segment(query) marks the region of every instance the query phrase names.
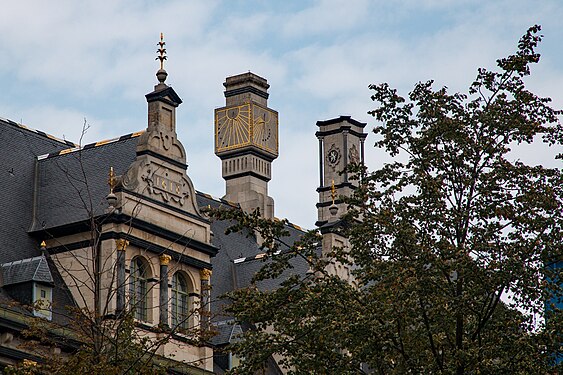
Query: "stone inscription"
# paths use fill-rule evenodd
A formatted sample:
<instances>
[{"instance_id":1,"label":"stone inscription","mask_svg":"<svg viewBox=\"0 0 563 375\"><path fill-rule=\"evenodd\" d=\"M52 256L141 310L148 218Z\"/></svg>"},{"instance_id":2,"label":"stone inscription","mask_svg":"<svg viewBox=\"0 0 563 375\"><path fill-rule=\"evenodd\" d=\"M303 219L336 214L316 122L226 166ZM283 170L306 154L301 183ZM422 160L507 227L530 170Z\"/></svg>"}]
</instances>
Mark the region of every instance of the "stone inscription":
<instances>
[{"instance_id":1,"label":"stone inscription","mask_svg":"<svg viewBox=\"0 0 563 375\"><path fill-rule=\"evenodd\" d=\"M159 173L153 172L149 167L142 176L142 180L147 184L147 192L153 195L157 195L161 197L163 201L168 203L175 202L182 206L184 205L185 199L189 194L187 181L180 175L174 177L178 178L171 178L171 176L165 176ZM170 174L172 172L168 170Z\"/></svg>"}]
</instances>

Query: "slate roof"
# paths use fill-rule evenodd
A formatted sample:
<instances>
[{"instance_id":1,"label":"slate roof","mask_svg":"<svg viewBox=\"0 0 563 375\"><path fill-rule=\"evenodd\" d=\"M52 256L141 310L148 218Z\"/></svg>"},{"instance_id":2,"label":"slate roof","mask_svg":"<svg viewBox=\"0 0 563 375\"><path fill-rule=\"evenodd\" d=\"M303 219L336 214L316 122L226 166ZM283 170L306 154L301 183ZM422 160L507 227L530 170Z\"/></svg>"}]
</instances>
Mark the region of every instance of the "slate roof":
<instances>
[{"instance_id":1,"label":"slate roof","mask_svg":"<svg viewBox=\"0 0 563 375\"><path fill-rule=\"evenodd\" d=\"M12 121L0 118L0 143L1 147L0 160L0 178L2 185L0 192L0 264L25 258L31 258L40 255L39 242L27 233L33 220L33 200L34 194L36 158L41 154L63 150L74 144L28 128Z\"/></svg>"},{"instance_id":2,"label":"slate roof","mask_svg":"<svg viewBox=\"0 0 563 375\"><path fill-rule=\"evenodd\" d=\"M42 254L41 256L10 262L2 264L3 285L10 285L33 281L51 284L53 283L53 278L47 263L47 259Z\"/></svg>"},{"instance_id":3,"label":"slate roof","mask_svg":"<svg viewBox=\"0 0 563 375\"><path fill-rule=\"evenodd\" d=\"M60 275L51 260L41 256L39 240L28 232L33 222L36 213L34 203L37 191L36 171L38 156L49 153L58 153L76 145L70 141L62 140L50 135L6 119L0 118L0 142L1 146L0 161L0 175L2 182L0 194L0 263L8 267L2 269L5 283L18 283L23 280L32 280L46 282L54 282L55 286L53 293L53 319L60 322L65 322L67 313L64 306L72 306L74 302ZM0 302L5 306L13 305L13 300L0 288L7 302ZM18 308L16 303L12 309L26 311ZM28 264L21 260L28 260ZM32 272L36 264L35 272Z\"/></svg>"},{"instance_id":4,"label":"slate roof","mask_svg":"<svg viewBox=\"0 0 563 375\"><path fill-rule=\"evenodd\" d=\"M233 224L227 221L214 220L211 225L213 234L212 243L219 248L218 254L212 259L213 271L211 281L212 285L211 296L212 303L211 307L215 321L222 321L230 317L224 313L226 301L220 297L227 292L246 287L251 285L251 280L254 275L264 264L267 259L259 256L265 253L257 244L255 235L251 233L232 233L226 236L225 231ZM283 279L291 274L299 274L304 275L309 267L303 259L295 259L290 262L294 268L285 272L280 279L268 280L258 283L257 287L263 290L271 290L277 288ZM221 207L238 210L238 206L226 201L211 197L210 195L198 192L198 206L203 207L209 206L213 208ZM282 240L291 245L305 233L301 227L289 223L286 227L290 235Z\"/></svg>"},{"instance_id":5,"label":"slate roof","mask_svg":"<svg viewBox=\"0 0 563 375\"><path fill-rule=\"evenodd\" d=\"M113 167L117 175L123 174L134 160L136 155L137 138L142 132L125 135L116 139L89 144L81 148L74 148L39 156L38 163L36 214L32 230L46 230L86 219L92 215L96 216L102 214L107 206L105 198L109 192L107 182L110 167Z\"/></svg>"},{"instance_id":6,"label":"slate roof","mask_svg":"<svg viewBox=\"0 0 563 375\"><path fill-rule=\"evenodd\" d=\"M226 321L217 322L215 325L215 329L217 330L217 334L211 339L211 343L216 346L220 346L235 342L239 340L239 338L243 331L242 327L238 324L234 324L234 320L224 320Z\"/></svg>"}]
</instances>

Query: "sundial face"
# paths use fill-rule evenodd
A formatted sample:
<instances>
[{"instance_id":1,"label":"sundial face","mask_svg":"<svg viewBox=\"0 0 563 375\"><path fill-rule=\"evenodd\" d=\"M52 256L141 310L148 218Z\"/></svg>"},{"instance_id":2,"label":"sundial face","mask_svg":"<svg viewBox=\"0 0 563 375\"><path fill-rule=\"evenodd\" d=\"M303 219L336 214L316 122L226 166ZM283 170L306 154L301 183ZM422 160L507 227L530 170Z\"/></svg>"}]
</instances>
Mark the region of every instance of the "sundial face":
<instances>
[{"instance_id":1,"label":"sundial face","mask_svg":"<svg viewBox=\"0 0 563 375\"><path fill-rule=\"evenodd\" d=\"M253 105L253 144L264 150L277 155L278 153L278 116L277 112L268 109L257 105Z\"/></svg>"},{"instance_id":2,"label":"sundial face","mask_svg":"<svg viewBox=\"0 0 563 375\"><path fill-rule=\"evenodd\" d=\"M220 108L215 110L215 152L219 153L249 146L254 146L276 156L278 155L278 113L252 102L237 106Z\"/></svg>"},{"instance_id":3,"label":"sundial face","mask_svg":"<svg viewBox=\"0 0 563 375\"><path fill-rule=\"evenodd\" d=\"M245 104L240 106L225 108L220 108L215 111L215 129L216 133L215 139L216 143L215 146L216 152L219 152L237 148L250 144L251 116L251 111L250 104Z\"/></svg>"}]
</instances>

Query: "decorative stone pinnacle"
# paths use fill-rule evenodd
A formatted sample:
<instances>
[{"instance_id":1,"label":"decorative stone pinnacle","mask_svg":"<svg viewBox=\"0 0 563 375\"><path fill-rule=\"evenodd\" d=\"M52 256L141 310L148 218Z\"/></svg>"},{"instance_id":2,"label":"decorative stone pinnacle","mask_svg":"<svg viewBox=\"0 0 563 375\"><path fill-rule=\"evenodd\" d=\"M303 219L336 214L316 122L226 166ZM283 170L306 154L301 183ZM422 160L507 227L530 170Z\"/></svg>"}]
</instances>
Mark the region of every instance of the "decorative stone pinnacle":
<instances>
[{"instance_id":1,"label":"decorative stone pinnacle","mask_svg":"<svg viewBox=\"0 0 563 375\"><path fill-rule=\"evenodd\" d=\"M211 274L212 276L212 271L204 268L205 269L200 270L200 276L202 281L209 281Z\"/></svg>"},{"instance_id":2,"label":"decorative stone pinnacle","mask_svg":"<svg viewBox=\"0 0 563 375\"><path fill-rule=\"evenodd\" d=\"M171 257L171 256L164 254L163 254L159 256L161 266L162 265L166 265L166 266L170 263Z\"/></svg>"},{"instance_id":3,"label":"decorative stone pinnacle","mask_svg":"<svg viewBox=\"0 0 563 375\"><path fill-rule=\"evenodd\" d=\"M117 239L116 242L116 246L118 251L125 251L128 245L129 245L129 241L124 239Z\"/></svg>"}]
</instances>

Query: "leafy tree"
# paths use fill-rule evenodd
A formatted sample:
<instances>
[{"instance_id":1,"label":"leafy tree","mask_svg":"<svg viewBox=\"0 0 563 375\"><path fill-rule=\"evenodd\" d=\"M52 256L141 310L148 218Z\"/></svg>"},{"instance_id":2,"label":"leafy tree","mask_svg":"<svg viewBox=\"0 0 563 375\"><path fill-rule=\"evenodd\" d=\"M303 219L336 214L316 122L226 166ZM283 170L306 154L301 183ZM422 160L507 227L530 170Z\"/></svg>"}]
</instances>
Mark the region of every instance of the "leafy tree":
<instances>
[{"instance_id":1,"label":"leafy tree","mask_svg":"<svg viewBox=\"0 0 563 375\"><path fill-rule=\"evenodd\" d=\"M541 39L540 26L532 26L520 40L516 54L497 60L498 70L480 69L467 94L449 94L446 88L433 89L432 81L418 83L406 99L386 84L370 85L377 108L370 112L380 124L373 131L379 137L375 144L396 160L369 174L360 166L351 167L361 178L340 232L349 239L350 247L318 254L319 234L313 231L292 247L283 244L284 227L238 211L214 212L217 218L239 220L234 230L249 227L260 233L270 257L254 280L257 286L232 292L230 310L238 320L251 327L231 350L244 360L234 373L252 373L260 369L270 355L281 356L280 364L292 374L418 373L431 374L522 374L554 372L554 355L560 352L561 313L552 302L562 297L561 288L551 281L561 279L557 269L545 265L561 258L563 238L563 183L560 169L528 165L512 156L511 149L523 143L545 148L562 144L563 128L557 118L560 112L549 107L550 99L539 97L526 89L524 79L541 56L535 51ZM354 282L345 281L325 271L328 262L348 263L353 266ZM309 262L311 271L306 275L292 274L291 265L298 259ZM262 279L283 278L280 288L269 292L259 288Z\"/></svg>"},{"instance_id":2,"label":"leafy tree","mask_svg":"<svg viewBox=\"0 0 563 375\"><path fill-rule=\"evenodd\" d=\"M93 374L138 374L151 375L166 374L167 362L158 363L155 351L162 343L149 339L138 334L132 314L126 313L116 321L108 322L108 326L105 330L84 318L85 311L79 312L77 308L72 314L77 320L68 327L67 337L61 338L67 342L74 339L76 348L71 355L48 355L44 352L45 362L41 363L26 361L5 369L6 374L18 375L55 373L65 375L88 373ZM56 343L60 346L62 339L50 339L49 331L53 329L52 323L51 325L36 319L27 332L28 337L40 340L35 345L36 349L43 345ZM86 333L86 331L99 330L97 334Z\"/></svg>"}]
</instances>

